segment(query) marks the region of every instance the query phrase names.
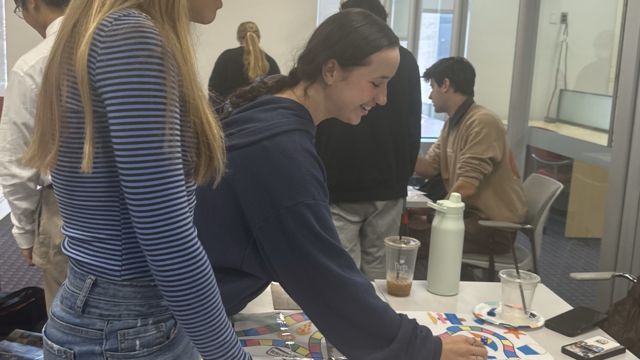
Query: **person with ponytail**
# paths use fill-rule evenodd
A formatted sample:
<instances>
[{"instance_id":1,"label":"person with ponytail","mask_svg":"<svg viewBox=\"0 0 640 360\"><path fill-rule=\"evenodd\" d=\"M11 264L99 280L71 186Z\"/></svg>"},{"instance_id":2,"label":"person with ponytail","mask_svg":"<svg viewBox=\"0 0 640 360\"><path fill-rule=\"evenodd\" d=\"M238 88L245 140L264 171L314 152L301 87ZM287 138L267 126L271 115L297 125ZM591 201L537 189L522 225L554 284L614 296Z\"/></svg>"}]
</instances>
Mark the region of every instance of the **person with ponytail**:
<instances>
[{"instance_id":1,"label":"person with ponytail","mask_svg":"<svg viewBox=\"0 0 640 360\"><path fill-rule=\"evenodd\" d=\"M237 48L227 50L222 53L216 62L209 81L209 93L221 100L225 99L234 92L239 89L248 86L258 78L266 76L280 74L280 70L275 60L260 48L261 35L258 26L253 22L248 21L240 24L237 31L237 39L241 46Z\"/></svg>"},{"instance_id":2,"label":"person with ponytail","mask_svg":"<svg viewBox=\"0 0 640 360\"><path fill-rule=\"evenodd\" d=\"M212 179L215 184L225 171L225 153L222 131L197 78L190 22L211 24L223 3L219 0L71 0L46 65L36 111L34 136L23 161L43 173L50 173L63 220L62 232L66 237L61 248L69 258L68 276L54 300L48 321L43 330L44 360L67 359L98 360L106 359L181 360L251 359L243 350L225 314L211 266L197 236L193 221L195 187Z\"/></svg>"},{"instance_id":3,"label":"person with ponytail","mask_svg":"<svg viewBox=\"0 0 640 360\"><path fill-rule=\"evenodd\" d=\"M354 126L374 107L386 105L387 82L395 75L400 61L399 40L387 24L366 10L350 9L331 16L316 29L288 75L259 80L252 86L238 91L230 97L231 112L222 121L226 142L228 171L214 190L212 182L196 189L195 222L201 242L214 268L222 298L228 315L236 314L266 289L272 281L278 281L332 345L349 359L384 360L397 359L412 360L487 359L487 351L482 344L464 336L455 336L444 339L434 336L428 328L395 311L376 295L373 285L360 271L341 243L332 220L324 168L314 146L316 126L326 119L334 117Z\"/></svg>"}]
</instances>

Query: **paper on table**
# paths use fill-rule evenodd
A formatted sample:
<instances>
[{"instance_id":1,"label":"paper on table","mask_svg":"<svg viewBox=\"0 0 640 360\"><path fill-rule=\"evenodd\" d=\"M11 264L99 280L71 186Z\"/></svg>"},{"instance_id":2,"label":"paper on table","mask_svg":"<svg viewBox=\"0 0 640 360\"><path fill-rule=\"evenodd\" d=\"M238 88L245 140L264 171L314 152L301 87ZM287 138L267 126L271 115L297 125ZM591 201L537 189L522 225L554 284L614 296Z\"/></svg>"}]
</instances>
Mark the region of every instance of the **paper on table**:
<instances>
[{"instance_id":1,"label":"paper on table","mask_svg":"<svg viewBox=\"0 0 640 360\"><path fill-rule=\"evenodd\" d=\"M413 188L414 187L409 186L408 185L407 190L408 195L422 195L426 194L426 193Z\"/></svg>"}]
</instances>

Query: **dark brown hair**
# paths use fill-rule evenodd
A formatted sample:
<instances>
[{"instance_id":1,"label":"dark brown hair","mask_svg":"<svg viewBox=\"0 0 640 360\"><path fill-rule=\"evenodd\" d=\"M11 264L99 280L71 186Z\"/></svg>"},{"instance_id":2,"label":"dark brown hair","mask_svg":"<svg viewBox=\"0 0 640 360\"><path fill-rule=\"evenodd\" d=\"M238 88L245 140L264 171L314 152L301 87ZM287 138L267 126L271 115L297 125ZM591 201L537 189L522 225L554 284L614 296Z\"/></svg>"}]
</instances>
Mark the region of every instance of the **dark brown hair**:
<instances>
[{"instance_id":1,"label":"dark brown hair","mask_svg":"<svg viewBox=\"0 0 640 360\"><path fill-rule=\"evenodd\" d=\"M354 9L363 9L368 11L372 13L382 20L386 22L388 17L388 14L386 10L379 0L346 0L341 6L341 10Z\"/></svg>"},{"instance_id":2,"label":"dark brown hair","mask_svg":"<svg viewBox=\"0 0 640 360\"><path fill-rule=\"evenodd\" d=\"M468 60L462 57L451 57L441 59L426 70L423 76L427 81L434 80L439 87L443 85L445 79L449 79L450 84L453 89L454 93L459 93L465 96L474 96L474 89L476 73L474 68Z\"/></svg>"},{"instance_id":3,"label":"dark brown hair","mask_svg":"<svg viewBox=\"0 0 640 360\"><path fill-rule=\"evenodd\" d=\"M275 94L294 87L304 81L312 84L322 76L322 70L325 64L331 60L335 60L342 70L368 65L368 61L371 56L385 49L400 47L398 38L386 23L368 11L357 9L348 9L340 12L328 18L317 28L297 60L296 64L287 76L281 76L269 81L261 80L248 87L239 90L229 97L231 108L235 109L264 95Z\"/></svg>"}]
</instances>

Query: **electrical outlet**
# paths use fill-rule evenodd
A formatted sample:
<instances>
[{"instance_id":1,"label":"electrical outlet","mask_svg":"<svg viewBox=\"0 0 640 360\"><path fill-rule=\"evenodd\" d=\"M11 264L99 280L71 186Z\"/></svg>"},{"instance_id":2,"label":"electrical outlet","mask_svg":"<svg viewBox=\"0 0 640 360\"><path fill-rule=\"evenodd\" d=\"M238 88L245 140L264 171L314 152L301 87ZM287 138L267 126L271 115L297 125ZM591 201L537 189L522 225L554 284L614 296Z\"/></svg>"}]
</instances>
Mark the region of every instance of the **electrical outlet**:
<instances>
[{"instance_id":1,"label":"electrical outlet","mask_svg":"<svg viewBox=\"0 0 640 360\"><path fill-rule=\"evenodd\" d=\"M561 15L560 23L563 24L567 24L568 22L568 12L562 12Z\"/></svg>"}]
</instances>

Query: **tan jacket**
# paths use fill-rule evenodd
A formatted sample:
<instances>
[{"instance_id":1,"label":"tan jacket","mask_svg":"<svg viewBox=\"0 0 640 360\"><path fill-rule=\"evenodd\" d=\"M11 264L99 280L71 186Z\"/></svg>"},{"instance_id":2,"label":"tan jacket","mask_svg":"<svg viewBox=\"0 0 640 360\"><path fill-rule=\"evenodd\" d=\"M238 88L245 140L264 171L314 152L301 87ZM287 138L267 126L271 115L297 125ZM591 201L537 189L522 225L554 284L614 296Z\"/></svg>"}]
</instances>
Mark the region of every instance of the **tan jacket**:
<instances>
[{"instance_id":1,"label":"tan jacket","mask_svg":"<svg viewBox=\"0 0 640 360\"><path fill-rule=\"evenodd\" d=\"M477 186L477 192L466 201L466 209L477 213L484 219L519 223L523 221L527 210L527 204L520 175L515 164L511 150L506 138L505 128L498 116L480 105L472 104L461 123L452 131L449 130L449 120L445 123L440 137L427 154L429 165L435 173L440 172L447 190L450 190L457 180L462 180Z\"/></svg>"}]
</instances>

